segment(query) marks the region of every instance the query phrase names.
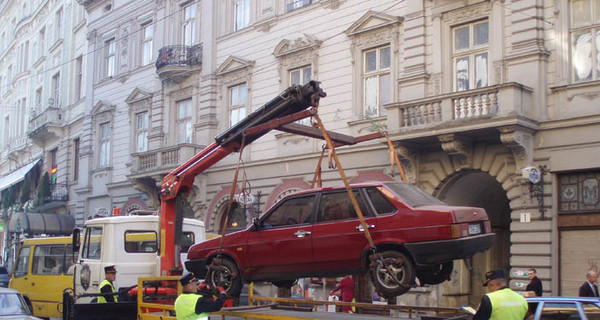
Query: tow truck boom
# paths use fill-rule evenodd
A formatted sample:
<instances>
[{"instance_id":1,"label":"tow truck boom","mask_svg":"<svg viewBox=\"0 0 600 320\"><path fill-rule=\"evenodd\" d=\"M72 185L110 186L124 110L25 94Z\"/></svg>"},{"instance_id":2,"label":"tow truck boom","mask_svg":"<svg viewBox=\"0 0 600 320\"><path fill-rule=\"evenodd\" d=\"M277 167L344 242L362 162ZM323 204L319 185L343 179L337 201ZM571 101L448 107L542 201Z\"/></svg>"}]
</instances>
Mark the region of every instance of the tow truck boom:
<instances>
[{"instance_id":1,"label":"tow truck boom","mask_svg":"<svg viewBox=\"0 0 600 320\"><path fill-rule=\"evenodd\" d=\"M181 228L182 214L177 212L177 197L191 189L196 176L200 174L229 154L239 151L241 147L251 143L269 132L272 128L266 130L247 132L248 129L264 124L270 120L277 119L314 107L318 107L320 98L327 96L319 86L319 82L311 81L303 86L294 85L286 89L279 95L215 138L215 141L183 164L164 177L160 191L161 197L161 212L160 216L161 246L160 276L167 276L175 275L181 271L176 260L179 254L175 246L167 245L172 243L179 244L180 238L175 236L181 232L175 229ZM282 121L281 126L287 122Z\"/></svg>"}]
</instances>

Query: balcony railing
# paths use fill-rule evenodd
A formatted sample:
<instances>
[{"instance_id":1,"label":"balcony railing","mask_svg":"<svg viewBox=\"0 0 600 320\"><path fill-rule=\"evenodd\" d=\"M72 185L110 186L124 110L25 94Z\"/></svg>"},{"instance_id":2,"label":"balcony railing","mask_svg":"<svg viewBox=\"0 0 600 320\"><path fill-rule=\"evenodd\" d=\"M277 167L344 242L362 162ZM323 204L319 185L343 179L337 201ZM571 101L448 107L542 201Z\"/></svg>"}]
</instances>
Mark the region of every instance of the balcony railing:
<instances>
[{"instance_id":1,"label":"balcony railing","mask_svg":"<svg viewBox=\"0 0 600 320\"><path fill-rule=\"evenodd\" d=\"M68 189L66 184L54 184L52 185L51 186L51 191L49 196L45 198L45 203L52 202L61 202L68 201Z\"/></svg>"},{"instance_id":2,"label":"balcony railing","mask_svg":"<svg viewBox=\"0 0 600 320\"><path fill-rule=\"evenodd\" d=\"M32 117L29 123L29 131L30 133L34 132L39 129L48 125L53 125L60 126L62 123L63 115L63 109L53 107L49 107L40 113Z\"/></svg>"},{"instance_id":3,"label":"balcony railing","mask_svg":"<svg viewBox=\"0 0 600 320\"><path fill-rule=\"evenodd\" d=\"M28 136L25 134L21 134L10 139L8 144L8 148L9 152L13 152L25 149L27 146Z\"/></svg>"},{"instance_id":4,"label":"balcony railing","mask_svg":"<svg viewBox=\"0 0 600 320\"><path fill-rule=\"evenodd\" d=\"M392 131L418 129L434 126L458 120L508 115L518 115L531 117L531 89L515 82L472 90L453 93L445 95L387 105L388 115L388 128Z\"/></svg>"},{"instance_id":5,"label":"balcony railing","mask_svg":"<svg viewBox=\"0 0 600 320\"><path fill-rule=\"evenodd\" d=\"M159 171L163 171L175 168L194 155L201 149L197 146L189 145L179 145L177 146L140 153L134 156L134 164L133 173L141 173Z\"/></svg>"},{"instance_id":6,"label":"balcony railing","mask_svg":"<svg viewBox=\"0 0 600 320\"><path fill-rule=\"evenodd\" d=\"M159 50L159 55L155 65L157 70L158 70L166 66L185 66L202 65L202 44L192 46L176 45L168 46L164 47Z\"/></svg>"}]
</instances>

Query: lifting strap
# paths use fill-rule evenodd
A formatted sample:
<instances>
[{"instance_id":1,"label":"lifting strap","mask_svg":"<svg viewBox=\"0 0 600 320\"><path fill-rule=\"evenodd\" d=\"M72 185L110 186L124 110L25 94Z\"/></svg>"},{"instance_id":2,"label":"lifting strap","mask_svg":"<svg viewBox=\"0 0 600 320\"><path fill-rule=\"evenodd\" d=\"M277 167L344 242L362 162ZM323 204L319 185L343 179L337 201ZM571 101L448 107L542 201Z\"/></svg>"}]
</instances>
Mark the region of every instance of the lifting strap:
<instances>
[{"instance_id":1,"label":"lifting strap","mask_svg":"<svg viewBox=\"0 0 600 320\"><path fill-rule=\"evenodd\" d=\"M315 183L317 187L320 188L322 187L322 181L321 172L322 174L321 166L325 151L326 147L326 145L325 144L322 148L321 154L319 158L315 172L313 176L312 182L310 188L311 189L315 189Z\"/></svg>"}]
</instances>

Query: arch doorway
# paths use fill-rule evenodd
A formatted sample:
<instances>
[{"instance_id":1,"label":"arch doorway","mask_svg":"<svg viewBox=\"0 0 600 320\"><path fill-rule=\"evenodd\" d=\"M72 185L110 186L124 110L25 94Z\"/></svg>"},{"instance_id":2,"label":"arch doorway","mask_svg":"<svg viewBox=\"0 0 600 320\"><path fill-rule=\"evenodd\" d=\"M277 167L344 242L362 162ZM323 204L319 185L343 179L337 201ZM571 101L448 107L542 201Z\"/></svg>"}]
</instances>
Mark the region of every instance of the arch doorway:
<instances>
[{"instance_id":1,"label":"arch doorway","mask_svg":"<svg viewBox=\"0 0 600 320\"><path fill-rule=\"evenodd\" d=\"M511 211L506 192L498 181L486 172L476 170L460 171L460 172L446 180L436 197L450 205L480 207L486 209L492 225L492 231L496 234L494 244L491 249L474 255L472 265L472 271L467 271L463 261L456 261L451 283L443 286L443 293L449 297L455 297L447 299L446 303L459 303L477 306L487 289L481 285L485 274L490 269L500 268L508 272L510 261L510 215Z\"/></svg>"}]
</instances>

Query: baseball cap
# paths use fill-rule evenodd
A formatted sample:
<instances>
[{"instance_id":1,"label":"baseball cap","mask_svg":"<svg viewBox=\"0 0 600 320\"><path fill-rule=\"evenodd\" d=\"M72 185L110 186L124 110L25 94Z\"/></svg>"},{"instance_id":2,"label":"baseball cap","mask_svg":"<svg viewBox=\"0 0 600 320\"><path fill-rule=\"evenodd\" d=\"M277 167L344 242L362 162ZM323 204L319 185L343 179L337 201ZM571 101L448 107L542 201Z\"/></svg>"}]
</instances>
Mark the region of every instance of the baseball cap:
<instances>
[{"instance_id":1,"label":"baseball cap","mask_svg":"<svg viewBox=\"0 0 600 320\"><path fill-rule=\"evenodd\" d=\"M493 269L495 270L488 271L485 275L485 280L483 284L484 287L487 286L489 281L497 279L505 279L505 277L504 273L502 269Z\"/></svg>"},{"instance_id":2,"label":"baseball cap","mask_svg":"<svg viewBox=\"0 0 600 320\"><path fill-rule=\"evenodd\" d=\"M185 272L179 279L180 282L182 286L184 286L195 280L197 280L196 279L193 273L189 272Z\"/></svg>"}]
</instances>

